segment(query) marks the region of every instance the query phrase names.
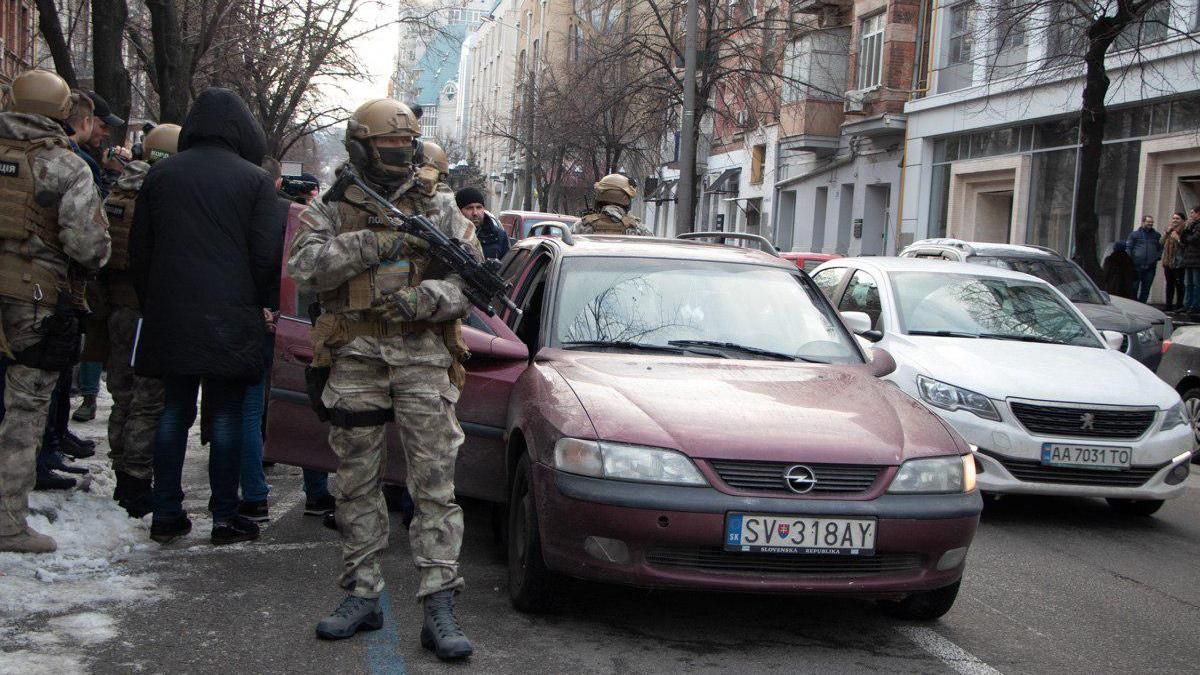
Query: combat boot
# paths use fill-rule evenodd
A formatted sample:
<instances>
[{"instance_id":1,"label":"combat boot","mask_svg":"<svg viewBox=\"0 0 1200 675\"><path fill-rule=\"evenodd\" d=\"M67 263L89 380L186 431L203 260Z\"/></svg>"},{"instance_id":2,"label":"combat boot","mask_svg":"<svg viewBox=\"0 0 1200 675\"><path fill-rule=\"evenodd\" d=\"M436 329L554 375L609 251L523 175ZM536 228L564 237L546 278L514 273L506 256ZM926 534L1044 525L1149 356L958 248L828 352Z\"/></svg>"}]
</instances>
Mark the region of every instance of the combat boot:
<instances>
[{"instance_id":1,"label":"combat boot","mask_svg":"<svg viewBox=\"0 0 1200 675\"><path fill-rule=\"evenodd\" d=\"M14 535L0 536L0 552L29 553L47 553L54 552L57 547L55 540L26 526L24 531Z\"/></svg>"},{"instance_id":2,"label":"combat boot","mask_svg":"<svg viewBox=\"0 0 1200 675\"><path fill-rule=\"evenodd\" d=\"M468 657L473 653L472 645L462 630L454 613L454 591L447 590L432 594L424 599L424 623L420 636L421 646L434 652L440 660L453 660Z\"/></svg>"},{"instance_id":3,"label":"combat boot","mask_svg":"<svg viewBox=\"0 0 1200 675\"><path fill-rule=\"evenodd\" d=\"M138 519L153 511L152 486L152 479L142 479L126 474L122 495L117 504L126 510L130 517Z\"/></svg>"},{"instance_id":4,"label":"combat boot","mask_svg":"<svg viewBox=\"0 0 1200 675\"><path fill-rule=\"evenodd\" d=\"M42 464L46 469L81 475L88 474L89 470L84 467L71 466L66 463L66 457L62 452L56 451L50 451L43 460Z\"/></svg>"},{"instance_id":5,"label":"combat boot","mask_svg":"<svg viewBox=\"0 0 1200 675\"><path fill-rule=\"evenodd\" d=\"M36 472L35 491L66 490L76 487L76 483L75 479L62 476L50 470L40 470Z\"/></svg>"},{"instance_id":6,"label":"combat boot","mask_svg":"<svg viewBox=\"0 0 1200 675\"><path fill-rule=\"evenodd\" d=\"M84 459L95 455L95 441L82 439L77 436L69 430L63 434L59 446L59 452L77 459Z\"/></svg>"},{"instance_id":7,"label":"combat boot","mask_svg":"<svg viewBox=\"0 0 1200 675\"><path fill-rule=\"evenodd\" d=\"M366 598L355 596L347 596L332 614L319 622L316 627L316 633L319 638L329 640L336 640L349 638L359 631L374 631L383 627L383 617L378 598Z\"/></svg>"},{"instance_id":8,"label":"combat boot","mask_svg":"<svg viewBox=\"0 0 1200 675\"><path fill-rule=\"evenodd\" d=\"M96 395L83 395L83 401L73 414L71 419L78 422L85 422L92 421L96 415Z\"/></svg>"}]
</instances>

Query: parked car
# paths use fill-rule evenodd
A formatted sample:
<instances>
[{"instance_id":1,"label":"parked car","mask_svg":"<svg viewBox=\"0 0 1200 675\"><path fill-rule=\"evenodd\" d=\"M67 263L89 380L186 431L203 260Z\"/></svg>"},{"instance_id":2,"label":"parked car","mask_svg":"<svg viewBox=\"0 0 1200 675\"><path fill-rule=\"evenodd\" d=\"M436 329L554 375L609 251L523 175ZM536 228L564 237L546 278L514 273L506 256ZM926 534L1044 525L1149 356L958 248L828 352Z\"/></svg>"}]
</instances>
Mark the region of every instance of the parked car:
<instances>
[{"instance_id":1,"label":"parked car","mask_svg":"<svg viewBox=\"0 0 1200 675\"><path fill-rule=\"evenodd\" d=\"M509 594L516 608L535 611L553 595L557 574L640 586L773 593L847 594L876 598L894 615L931 620L949 610L956 596L982 505L967 444L919 403L878 379L894 366L885 351L864 352L815 285L788 261L752 249L663 239L568 235L523 239L507 254L501 271L522 314L471 315L463 332L472 354L457 414L467 438L457 457L458 494L507 504ZM306 321L295 309L303 300L286 298L279 328L265 458L327 471L336 467L324 430L304 400L301 368L311 356ZM403 452L390 452L385 481L403 481Z\"/></svg>"},{"instance_id":2,"label":"parked car","mask_svg":"<svg viewBox=\"0 0 1200 675\"><path fill-rule=\"evenodd\" d=\"M984 243L942 238L921 240L913 243L900 252L900 257L947 260L983 264L1033 275L1053 285L1071 300L1098 330L1117 331L1126 337L1120 349L1155 371L1162 356L1161 342L1171 335L1173 328L1171 318L1156 308L1127 298L1112 296L1100 289L1080 267L1051 249L1037 246Z\"/></svg>"},{"instance_id":3,"label":"parked car","mask_svg":"<svg viewBox=\"0 0 1200 675\"><path fill-rule=\"evenodd\" d=\"M507 210L502 212L497 216L511 240L520 240L529 236L530 229L534 226L546 222L564 224L569 228L579 221L578 217L569 215L526 211Z\"/></svg>"},{"instance_id":4,"label":"parked car","mask_svg":"<svg viewBox=\"0 0 1200 675\"><path fill-rule=\"evenodd\" d=\"M1123 339L1119 332L1098 332L1061 292L1036 277L995 267L905 258L855 258L825 262L813 275L813 280L844 313L857 313L855 331L893 354L899 367L887 378L935 411L974 447L980 489L986 492L1103 497L1118 512L1149 515L1183 491L1194 439L1179 394L1117 348Z\"/></svg>"},{"instance_id":5,"label":"parked car","mask_svg":"<svg viewBox=\"0 0 1200 675\"><path fill-rule=\"evenodd\" d=\"M1200 326L1179 326L1163 345L1163 358L1156 372L1160 378L1180 394L1197 442L1200 442ZM1195 456L1193 461L1200 463L1200 456Z\"/></svg>"},{"instance_id":6,"label":"parked car","mask_svg":"<svg viewBox=\"0 0 1200 675\"><path fill-rule=\"evenodd\" d=\"M821 264L827 261L843 257L837 254L832 254L808 252L781 252L779 256L791 261L800 269L810 274Z\"/></svg>"}]
</instances>

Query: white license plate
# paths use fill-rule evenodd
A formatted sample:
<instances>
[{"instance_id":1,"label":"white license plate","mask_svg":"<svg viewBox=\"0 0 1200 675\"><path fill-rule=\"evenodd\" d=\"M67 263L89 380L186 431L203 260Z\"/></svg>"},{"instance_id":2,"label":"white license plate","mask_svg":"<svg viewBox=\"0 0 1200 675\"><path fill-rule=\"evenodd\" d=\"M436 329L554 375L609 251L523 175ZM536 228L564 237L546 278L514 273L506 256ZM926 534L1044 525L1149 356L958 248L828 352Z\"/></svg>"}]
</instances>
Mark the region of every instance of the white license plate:
<instances>
[{"instance_id":1,"label":"white license plate","mask_svg":"<svg viewBox=\"0 0 1200 675\"><path fill-rule=\"evenodd\" d=\"M1042 449L1041 464L1049 466L1078 467L1111 470L1128 469L1131 465L1132 448L1124 447L1092 446L1066 444L1044 443Z\"/></svg>"},{"instance_id":2,"label":"white license plate","mask_svg":"<svg viewBox=\"0 0 1200 675\"><path fill-rule=\"evenodd\" d=\"M729 551L794 554L873 555L877 524L874 519L860 519L729 513L726 522L725 549Z\"/></svg>"}]
</instances>

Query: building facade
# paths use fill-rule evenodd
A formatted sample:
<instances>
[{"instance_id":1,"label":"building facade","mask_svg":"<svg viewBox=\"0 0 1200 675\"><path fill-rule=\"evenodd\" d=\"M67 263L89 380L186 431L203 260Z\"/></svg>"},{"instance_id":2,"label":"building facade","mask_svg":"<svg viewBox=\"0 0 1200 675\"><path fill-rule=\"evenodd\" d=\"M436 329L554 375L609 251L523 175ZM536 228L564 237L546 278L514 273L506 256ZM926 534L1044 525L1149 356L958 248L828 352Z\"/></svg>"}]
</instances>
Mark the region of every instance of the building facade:
<instances>
[{"instance_id":1,"label":"building facade","mask_svg":"<svg viewBox=\"0 0 1200 675\"><path fill-rule=\"evenodd\" d=\"M34 19L36 8L32 0L0 0L0 83L7 84L19 73L30 68L34 61Z\"/></svg>"}]
</instances>

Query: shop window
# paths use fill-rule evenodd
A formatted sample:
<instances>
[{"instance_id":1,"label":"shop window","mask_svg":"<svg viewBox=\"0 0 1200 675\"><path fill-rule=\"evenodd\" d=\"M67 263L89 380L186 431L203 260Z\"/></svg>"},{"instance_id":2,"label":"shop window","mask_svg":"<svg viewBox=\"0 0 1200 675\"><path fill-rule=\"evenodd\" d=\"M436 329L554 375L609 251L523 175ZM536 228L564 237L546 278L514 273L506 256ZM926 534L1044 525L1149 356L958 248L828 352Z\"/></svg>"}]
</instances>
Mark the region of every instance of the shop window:
<instances>
[{"instance_id":1,"label":"shop window","mask_svg":"<svg viewBox=\"0 0 1200 675\"><path fill-rule=\"evenodd\" d=\"M1191 130L1200 128L1200 100L1190 98L1175 101L1171 103L1169 129L1171 133Z\"/></svg>"},{"instance_id":2,"label":"shop window","mask_svg":"<svg viewBox=\"0 0 1200 675\"><path fill-rule=\"evenodd\" d=\"M950 164L942 164L933 166L930 197L929 227L926 237L944 237L947 233L947 212L950 183Z\"/></svg>"},{"instance_id":3,"label":"shop window","mask_svg":"<svg viewBox=\"0 0 1200 675\"><path fill-rule=\"evenodd\" d=\"M1078 119L1074 116L1067 118L1063 118L1035 124L1034 148L1049 148L1076 145L1079 141Z\"/></svg>"},{"instance_id":4,"label":"shop window","mask_svg":"<svg viewBox=\"0 0 1200 675\"><path fill-rule=\"evenodd\" d=\"M1138 188L1138 176L1140 157L1140 140L1131 142L1106 144L1103 148L1101 162L1102 168L1096 194L1096 212L1098 220L1097 255L1101 257L1107 245L1118 240L1124 240L1136 226L1138 216L1135 211Z\"/></svg>"},{"instance_id":5,"label":"shop window","mask_svg":"<svg viewBox=\"0 0 1200 675\"><path fill-rule=\"evenodd\" d=\"M1028 243L1050 247L1065 254L1069 251L1075 184L1077 149L1072 148L1032 154L1031 191L1028 214Z\"/></svg>"}]
</instances>

